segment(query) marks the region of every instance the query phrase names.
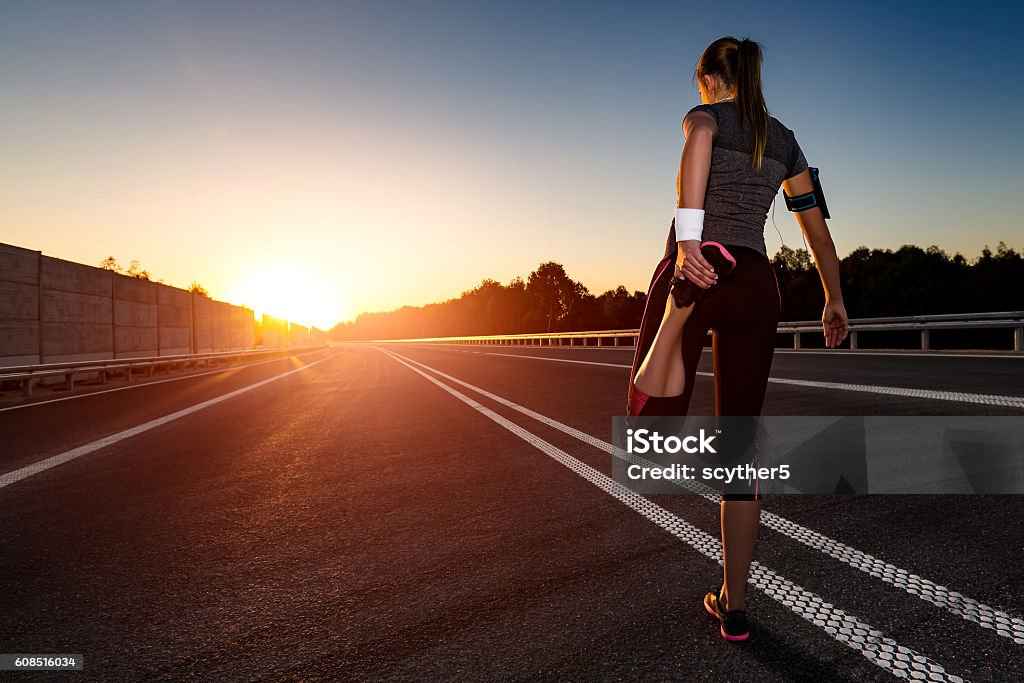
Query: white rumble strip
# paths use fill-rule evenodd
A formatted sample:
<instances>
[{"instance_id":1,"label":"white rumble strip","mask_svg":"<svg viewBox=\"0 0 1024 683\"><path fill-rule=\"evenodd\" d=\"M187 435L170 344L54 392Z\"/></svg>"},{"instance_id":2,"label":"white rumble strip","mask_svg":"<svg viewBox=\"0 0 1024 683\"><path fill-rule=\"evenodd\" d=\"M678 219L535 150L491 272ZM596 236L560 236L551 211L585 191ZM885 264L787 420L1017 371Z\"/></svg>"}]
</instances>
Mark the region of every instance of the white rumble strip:
<instances>
[{"instance_id":1,"label":"white rumble strip","mask_svg":"<svg viewBox=\"0 0 1024 683\"><path fill-rule=\"evenodd\" d=\"M918 399L949 401L979 404L1024 409L1024 397L1003 395L984 394L874 385L829 382L769 377L769 383L791 385L812 388L887 395ZM631 365L603 362L586 361L520 354L489 352L488 355L496 355L547 361L622 368L631 369ZM713 377L712 372L696 372L698 376Z\"/></svg>"},{"instance_id":2,"label":"white rumble strip","mask_svg":"<svg viewBox=\"0 0 1024 683\"><path fill-rule=\"evenodd\" d=\"M755 561L751 566L749 582L798 615L822 629L833 639L846 645L876 665L899 678L928 681L962 683L964 679L948 672L938 663L898 643L870 625L851 615ZM416 367L414 363L445 377L444 373L385 349L374 347L462 401L651 521L708 558L722 564L720 541L669 511L568 454L534 434Z\"/></svg>"},{"instance_id":3,"label":"white rumble strip","mask_svg":"<svg viewBox=\"0 0 1024 683\"><path fill-rule=\"evenodd\" d=\"M816 549L845 564L866 573L948 611L955 615L1012 640L1019 645L1024 645L1024 620L956 592L801 525L774 513L762 511L761 523L775 531L812 548ZM473 385L411 359L406 360L420 365L453 382L470 389L536 420L615 456L635 462L642 460L625 453L611 444ZM720 499L719 492L699 483L675 481L677 485L695 492L717 505ZM644 461L639 464L651 464Z\"/></svg>"}]
</instances>

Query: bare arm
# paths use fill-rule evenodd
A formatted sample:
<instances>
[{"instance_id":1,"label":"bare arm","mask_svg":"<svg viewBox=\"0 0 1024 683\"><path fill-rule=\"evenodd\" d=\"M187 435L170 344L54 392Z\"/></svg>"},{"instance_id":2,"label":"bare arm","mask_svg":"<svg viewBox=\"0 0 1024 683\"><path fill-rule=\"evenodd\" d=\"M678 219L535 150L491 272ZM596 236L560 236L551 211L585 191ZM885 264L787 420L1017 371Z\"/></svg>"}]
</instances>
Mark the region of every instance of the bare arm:
<instances>
[{"instance_id":1,"label":"bare arm","mask_svg":"<svg viewBox=\"0 0 1024 683\"><path fill-rule=\"evenodd\" d=\"M706 189L710 172L713 141L718 132L718 127L714 117L703 111L689 113L683 120L683 130L685 137L677 180L677 208L703 209ZM682 274L695 283L705 288L714 284L716 277L713 269L700 252L700 240L678 241L677 275Z\"/></svg>"},{"instance_id":2,"label":"bare arm","mask_svg":"<svg viewBox=\"0 0 1024 683\"><path fill-rule=\"evenodd\" d=\"M839 262L835 246L820 208L814 207L804 211L795 212L796 218L809 244L825 292L826 304L823 316L823 327L827 346L835 347L846 338L848 330L848 322L840 284ZM797 175L783 181L783 188L787 195L793 197L814 191L810 170L806 169Z\"/></svg>"},{"instance_id":3,"label":"bare arm","mask_svg":"<svg viewBox=\"0 0 1024 683\"><path fill-rule=\"evenodd\" d=\"M713 116L698 110L686 116L683 121L683 130L685 137L677 183L678 207L687 208L703 209L706 189L710 172L713 141L718 132L718 127Z\"/></svg>"}]
</instances>

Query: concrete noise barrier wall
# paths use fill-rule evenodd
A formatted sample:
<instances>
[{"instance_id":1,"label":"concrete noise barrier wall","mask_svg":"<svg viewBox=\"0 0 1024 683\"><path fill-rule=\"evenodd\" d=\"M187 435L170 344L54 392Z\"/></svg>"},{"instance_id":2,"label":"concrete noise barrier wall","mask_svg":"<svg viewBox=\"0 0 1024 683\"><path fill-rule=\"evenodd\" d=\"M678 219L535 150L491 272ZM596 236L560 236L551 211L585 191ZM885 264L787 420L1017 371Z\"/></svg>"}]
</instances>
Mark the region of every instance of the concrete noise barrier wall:
<instances>
[{"instance_id":1,"label":"concrete noise barrier wall","mask_svg":"<svg viewBox=\"0 0 1024 683\"><path fill-rule=\"evenodd\" d=\"M47 256L41 256L40 283L41 356L44 362L59 362L108 359L113 357L114 343L113 299L113 272Z\"/></svg>"},{"instance_id":2,"label":"concrete noise barrier wall","mask_svg":"<svg viewBox=\"0 0 1024 683\"><path fill-rule=\"evenodd\" d=\"M262 321L263 347L268 348L281 348L288 345L288 321L284 319L263 314Z\"/></svg>"},{"instance_id":3,"label":"concrete noise barrier wall","mask_svg":"<svg viewBox=\"0 0 1024 683\"><path fill-rule=\"evenodd\" d=\"M26 365L39 363L41 343L40 317L39 280L41 253L9 245L0 244L0 365Z\"/></svg>"},{"instance_id":4,"label":"concrete noise barrier wall","mask_svg":"<svg viewBox=\"0 0 1024 683\"><path fill-rule=\"evenodd\" d=\"M40 252L0 243L0 367L65 362L247 350L257 347L254 311L163 284L123 275L113 271L46 256ZM322 331L288 323L286 319L263 315L262 346L272 348L326 344Z\"/></svg>"},{"instance_id":5,"label":"concrete noise barrier wall","mask_svg":"<svg viewBox=\"0 0 1024 683\"><path fill-rule=\"evenodd\" d=\"M192 352L192 331L191 327L192 315L193 295L188 291L157 283L158 325L158 337L159 355L183 355Z\"/></svg>"},{"instance_id":6,"label":"concrete noise barrier wall","mask_svg":"<svg viewBox=\"0 0 1024 683\"><path fill-rule=\"evenodd\" d=\"M315 327L310 327L309 340L311 346L323 346L326 344L325 333L321 330Z\"/></svg>"},{"instance_id":7,"label":"concrete noise barrier wall","mask_svg":"<svg viewBox=\"0 0 1024 683\"><path fill-rule=\"evenodd\" d=\"M306 327L292 323L289 329L289 346L295 347L300 346L309 346L309 331Z\"/></svg>"},{"instance_id":8,"label":"concrete noise barrier wall","mask_svg":"<svg viewBox=\"0 0 1024 683\"><path fill-rule=\"evenodd\" d=\"M213 351L213 325L212 321L214 301L201 295L192 294L192 321L193 345L192 349L194 353L209 353Z\"/></svg>"}]
</instances>

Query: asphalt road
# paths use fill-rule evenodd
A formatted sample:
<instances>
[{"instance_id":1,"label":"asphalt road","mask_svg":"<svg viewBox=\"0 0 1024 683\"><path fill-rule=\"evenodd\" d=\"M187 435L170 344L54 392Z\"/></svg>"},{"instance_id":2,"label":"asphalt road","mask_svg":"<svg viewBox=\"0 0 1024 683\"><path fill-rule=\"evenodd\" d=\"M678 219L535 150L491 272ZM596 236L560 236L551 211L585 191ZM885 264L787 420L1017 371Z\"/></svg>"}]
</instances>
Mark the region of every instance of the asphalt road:
<instances>
[{"instance_id":1,"label":"asphalt road","mask_svg":"<svg viewBox=\"0 0 1024 683\"><path fill-rule=\"evenodd\" d=\"M766 498L748 603L753 637L744 643L726 643L701 605L702 595L719 584L718 505L712 495L634 495L611 483L611 417L620 413L631 354L626 350L351 344L266 363L172 381L0 409L0 653L75 653L85 655L83 672L0 672L2 680L574 680L883 681L892 679L1018 681L1024 668L1024 496L775 496ZM779 352L764 413L804 415L1024 415L1024 358ZM711 378L700 374L693 413L713 413Z\"/></svg>"}]
</instances>

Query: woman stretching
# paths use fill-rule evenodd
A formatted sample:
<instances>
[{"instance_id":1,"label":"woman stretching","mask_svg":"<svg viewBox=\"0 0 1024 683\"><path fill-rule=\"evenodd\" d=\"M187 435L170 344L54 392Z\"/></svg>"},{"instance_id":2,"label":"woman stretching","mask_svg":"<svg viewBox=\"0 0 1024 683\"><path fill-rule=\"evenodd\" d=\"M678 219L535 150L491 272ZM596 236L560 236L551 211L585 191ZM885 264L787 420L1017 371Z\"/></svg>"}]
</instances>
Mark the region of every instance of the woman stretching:
<instances>
[{"instance_id":1,"label":"woman stretching","mask_svg":"<svg viewBox=\"0 0 1024 683\"><path fill-rule=\"evenodd\" d=\"M649 288L631 372L626 416L687 415L696 370L708 331L712 332L716 416L750 416L752 429L734 432L732 448L756 450L755 416L760 416L773 357L781 298L763 238L768 209L781 186L810 247L826 294L822 320L826 346L836 348L847 336L848 322L840 289L838 259L825 220L828 216L815 169L810 169L792 131L768 113L761 89L761 51L757 42L726 36L714 41L703 52L695 73L703 102L686 113L682 126L685 137L677 183L678 207L669 232L666 249ZM749 635L745 606L745 588L759 525L760 495L755 488L751 494L723 494L721 505L724 575L722 586L704 596L704 606L721 624L721 635L729 640L745 640Z\"/></svg>"}]
</instances>

